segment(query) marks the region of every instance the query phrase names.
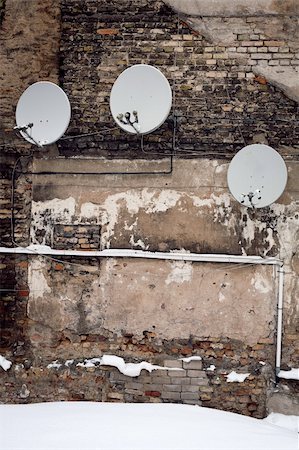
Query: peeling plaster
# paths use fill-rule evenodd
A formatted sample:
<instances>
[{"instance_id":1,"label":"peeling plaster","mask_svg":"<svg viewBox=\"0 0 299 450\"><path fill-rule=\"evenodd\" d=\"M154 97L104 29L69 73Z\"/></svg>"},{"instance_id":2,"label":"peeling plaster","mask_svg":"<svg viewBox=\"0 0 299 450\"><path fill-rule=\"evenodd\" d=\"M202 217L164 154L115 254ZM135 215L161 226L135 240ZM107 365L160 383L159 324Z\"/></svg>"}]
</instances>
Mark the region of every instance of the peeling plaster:
<instances>
[{"instance_id":1,"label":"peeling plaster","mask_svg":"<svg viewBox=\"0 0 299 450\"><path fill-rule=\"evenodd\" d=\"M291 14L298 15L298 5L297 0L286 0L282 1L264 0L183 0L164 0L164 2L177 11L184 14L195 16L213 16L217 15L221 17L240 16L265 16L268 14Z\"/></svg>"},{"instance_id":2,"label":"peeling plaster","mask_svg":"<svg viewBox=\"0 0 299 450\"><path fill-rule=\"evenodd\" d=\"M166 0L166 3L179 13L185 15L184 20L191 28L204 37L207 41L217 45L228 46L227 55L233 59L243 60L245 64L251 56L237 51L235 47L239 44L237 36L241 34L248 35L263 34L270 40L285 40L285 46L298 51L299 30L295 16L299 17L297 0L282 1L278 2L271 0L256 1L238 0L233 1L229 0ZM269 66L268 61L252 66L253 73L264 77L271 84L280 89L290 99L299 102L299 75L296 67L286 67L281 64L277 67ZM247 22L245 18L250 16L264 17L265 21L261 22L257 21ZM267 14L271 14L271 21L267 22Z\"/></svg>"},{"instance_id":3,"label":"peeling plaster","mask_svg":"<svg viewBox=\"0 0 299 450\"><path fill-rule=\"evenodd\" d=\"M30 297L34 300L36 300L43 297L47 294L52 292L52 291L47 282L47 279L44 274L44 270L46 270L46 263L40 258L36 259L31 259L28 270L28 283L30 290Z\"/></svg>"},{"instance_id":4,"label":"peeling plaster","mask_svg":"<svg viewBox=\"0 0 299 450\"><path fill-rule=\"evenodd\" d=\"M57 198L42 202L32 202L32 224L30 232L31 234L31 242L34 244L38 243L44 245L52 241L53 229L53 224L58 222L71 223L75 214L76 200L72 197L65 199L59 199ZM44 231L42 239L36 237L36 230L42 230Z\"/></svg>"},{"instance_id":5,"label":"peeling plaster","mask_svg":"<svg viewBox=\"0 0 299 450\"><path fill-rule=\"evenodd\" d=\"M130 243L132 246L133 247L138 247L144 250L147 250L149 247L149 245L147 245L140 239L138 239L135 243L134 236L135 235L131 235L130 239Z\"/></svg>"},{"instance_id":6,"label":"peeling plaster","mask_svg":"<svg viewBox=\"0 0 299 450\"><path fill-rule=\"evenodd\" d=\"M219 297L219 302L224 302L226 298L221 291L220 293L219 291L219 295L218 299Z\"/></svg>"},{"instance_id":7,"label":"peeling plaster","mask_svg":"<svg viewBox=\"0 0 299 450\"><path fill-rule=\"evenodd\" d=\"M87 203L82 204L80 212L80 218L89 219L95 218L98 219L101 214L102 210L101 212L102 208L100 206L90 202L85 202Z\"/></svg>"},{"instance_id":8,"label":"peeling plaster","mask_svg":"<svg viewBox=\"0 0 299 450\"><path fill-rule=\"evenodd\" d=\"M168 285L172 283L181 284L185 282L190 282L192 281L193 269L192 262L177 261L173 261L175 262L170 263L171 267L171 271L166 279L165 283Z\"/></svg>"},{"instance_id":9,"label":"peeling plaster","mask_svg":"<svg viewBox=\"0 0 299 450\"><path fill-rule=\"evenodd\" d=\"M213 206L213 218L214 222L218 222L228 227L233 231L235 227L235 217L231 215L231 203L232 197L227 193L223 193L217 196L213 192L210 196L210 198L202 199L197 196L191 196L194 206L200 209L198 212L198 214L202 214L203 212L201 208L205 207L212 208Z\"/></svg>"},{"instance_id":10,"label":"peeling plaster","mask_svg":"<svg viewBox=\"0 0 299 450\"><path fill-rule=\"evenodd\" d=\"M254 278L252 278L251 283L254 287L255 290L263 294L264 294L268 293L272 291L272 287L268 280L266 279L264 275L258 272L257 271Z\"/></svg>"},{"instance_id":11,"label":"peeling plaster","mask_svg":"<svg viewBox=\"0 0 299 450\"><path fill-rule=\"evenodd\" d=\"M174 207L180 198L181 194L173 190L157 191L156 190L150 191L147 188L140 191L131 190L111 195L107 197L103 205L94 205L94 213L92 213L92 204L88 203L88 212L94 216L101 215L101 222L103 229L101 240L102 248L110 248L110 240L114 232L114 229L118 219L121 208L125 207L131 215L138 214L141 208L148 214L163 212L170 208ZM83 216L87 208L84 203L81 207L80 216Z\"/></svg>"},{"instance_id":12,"label":"peeling plaster","mask_svg":"<svg viewBox=\"0 0 299 450\"><path fill-rule=\"evenodd\" d=\"M261 65L253 67L252 69L254 73L263 77L270 83L276 87L282 90L286 96L295 101L299 104L299 72L295 68L289 67L277 67L259 66Z\"/></svg>"},{"instance_id":13,"label":"peeling plaster","mask_svg":"<svg viewBox=\"0 0 299 450\"><path fill-rule=\"evenodd\" d=\"M138 235L138 217L134 218L134 216L142 211L146 214L153 215L175 208L179 211L184 212L188 206L188 198L193 202L195 216L202 216L209 215L215 224L220 224L226 227L231 235L240 235L240 252L245 255L257 239L262 239L260 247L260 255L264 256L276 254L279 246L279 255L286 263L290 265L294 244L295 236L299 226L298 205L296 201L290 201L288 205L276 203L271 206L269 211L259 212L262 210L250 211L241 207L240 214L233 214L234 201L228 192L217 194L213 193L208 197L204 197L183 191L171 190L153 190L145 189L137 191L130 190L110 195L100 204L86 202L77 207L79 214L75 214L76 208L75 200L72 196L65 200L56 199L43 202L33 202L33 215L31 231L32 243L51 244L54 224L60 222L67 223L81 223L93 219L102 227L101 248L109 248L111 240L115 233L115 227L126 210L133 217L134 221L129 226L127 220L122 230L132 231L128 239L132 247L149 248L148 243ZM43 233L42 242L36 236L38 232ZM240 218L245 213L247 217L246 221L240 222ZM121 236L122 231L117 231Z\"/></svg>"}]
</instances>

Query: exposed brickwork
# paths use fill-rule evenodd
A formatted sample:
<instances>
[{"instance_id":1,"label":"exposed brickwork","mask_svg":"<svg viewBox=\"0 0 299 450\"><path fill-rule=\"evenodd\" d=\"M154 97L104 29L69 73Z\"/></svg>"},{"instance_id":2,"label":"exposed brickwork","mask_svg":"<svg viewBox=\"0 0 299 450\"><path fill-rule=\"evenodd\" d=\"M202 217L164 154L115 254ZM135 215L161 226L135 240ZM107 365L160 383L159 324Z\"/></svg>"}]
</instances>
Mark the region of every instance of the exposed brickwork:
<instances>
[{"instance_id":1,"label":"exposed brickwork","mask_svg":"<svg viewBox=\"0 0 299 450\"><path fill-rule=\"evenodd\" d=\"M6 0L5 16L0 31L0 45L1 141L6 143L2 169L1 214L1 245L12 246L10 217L11 182L12 168L19 155L31 154L31 146L2 131L14 126L14 110L19 95L29 84L42 79L58 82L58 76L71 101L72 119L68 133L104 132L97 136L59 143L59 152L65 156L96 155L111 157L142 156L139 141L116 128L109 111L109 95L113 82L123 69L135 63L147 63L159 67L169 79L175 94L175 109L179 120L175 143L186 158L190 152L213 158L230 156L244 144L240 128L247 144L263 140L279 150L285 145L284 155L292 158L290 147L297 145L299 136L296 104L270 85L265 78L252 74L253 67L261 65L298 67L298 51L283 39L261 34L259 27L249 32L257 18L234 19L234 44L213 44L190 27L160 1L127 1L61 0L61 19L58 0L27 2L27 9L14 0ZM0 264L3 288L0 305L1 321L1 335L0 352L14 363L6 374L1 368L0 401L13 403L68 400L156 402L177 402L221 408L257 417L264 417L266 393L273 378L274 342L269 338L253 346L225 338L192 337L188 340L160 340L154 332L144 331L144 337L123 334L120 329L117 336L107 330L100 334L84 334L84 326L77 334L69 330L57 331L29 319L27 309L29 292L26 256L4 256ZM78 225L59 223L53 225L52 241L46 243L56 248L89 250L99 248L101 230L98 226L86 223ZM104 353L116 354L132 362L144 361L184 370L145 372L133 380L108 367L78 367L76 363ZM31 196L31 178L17 171L15 183L15 239L20 246L29 244ZM164 152L171 149L173 122L169 119L159 130L145 138L145 151L156 150ZM284 337L283 364L297 364L296 330L291 329ZM226 376L232 370L251 373L244 383L227 383ZM65 264L53 260L50 276L58 273L63 284ZM203 362L180 363L177 357L201 355ZM63 364L60 368L46 368L54 359ZM80 287L87 270L75 276ZM83 304L78 301L79 314L84 318ZM29 161L20 163L25 172L30 166ZM96 265L96 271L101 270L98 261L87 261ZM206 370L212 363L216 366L215 372ZM64 362L70 358L75 360L67 367ZM70 262L79 263L74 257ZM285 383L293 387L292 381Z\"/></svg>"},{"instance_id":2,"label":"exposed brickwork","mask_svg":"<svg viewBox=\"0 0 299 450\"><path fill-rule=\"evenodd\" d=\"M127 67L139 63L152 64L161 69L170 81L175 92L175 109L179 115L179 127L177 131L177 151L186 153L194 151L201 156L229 156L244 145L241 130L248 145L262 134L269 144L278 149L284 145L291 146L297 142L299 134L296 118L297 106L265 81L261 83L252 72L252 67L258 64L283 65L289 64L296 67L299 63L296 47L291 47L282 39L273 40L259 31L260 18L231 19L231 28L235 44L213 45L202 36L191 29L170 10L157 1L119 2L99 2L78 0L70 2L66 0L62 2L61 82L71 100L73 111L70 133L91 132L107 129L108 133L75 141L63 142L59 150L66 155L79 155L99 154L111 157L141 155L140 143L136 137L129 136L119 130L108 131L116 127L109 110L109 93L117 76ZM145 139L145 151L165 151L171 148L171 125L170 121ZM267 18L276 28L276 19Z\"/></svg>"},{"instance_id":3,"label":"exposed brickwork","mask_svg":"<svg viewBox=\"0 0 299 450\"><path fill-rule=\"evenodd\" d=\"M100 225L85 224L75 225L71 225L55 224L54 227L54 235L52 245L53 248L62 249L69 249L71 243L73 249L80 250L91 250L100 249Z\"/></svg>"},{"instance_id":4,"label":"exposed brickwork","mask_svg":"<svg viewBox=\"0 0 299 450\"><path fill-rule=\"evenodd\" d=\"M4 353L8 350L20 355L23 353L22 347L25 345L26 338L24 328L28 295L27 256L20 256L6 255L0 254L0 307L1 311L0 318L0 353ZM30 178L20 175L16 172L15 182L14 209L14 239L20 245L27 245L29 242L29 233L30 223L27 218L30 217L31 203L31 182ZM1 204L0 208L0 246L14 247L11 236L11 218L12 170L15 160L12 156L2 157L2 162L0 170L1 179L0 200Z\"/></svg>"},{"instance_id":5,"label":"exposed brickwork","mask_svg":"<svg viewBox=\"0 0 299 450\"><path fill-rule=\"evenodd\" d=\"M11 131L15 123L15 109L19 96L31 83L44 79L57 82L58 77L57 52L59 45L59 9L57 0L40 0L26 2L26 8L23 2L11 0L1 0L0 5L0 89L1 103L0 136L1 165L0 172L1 181L0 186L0 246L13 247L11 231L11 210L12 176L13 168L20 155L31 155L31 145L15 137ZM0 354L11 354L22 360L31 353L28 349L28 337L26 333L26 315L28 294L27 256L0 255L0 278L1 282L0 303L1 316L0 323ZM22 175L21 171L30 171L30 159L25 158L19 161L15 174L14 217L14 239L18 245L28 245L31 213L31 175ZM1 401L5 398L1 394Z\"/></svg>"},{"instance_id":6,"label":"exposed brickwork","mask_svg":"<svg viewBox=\"0 0 299 450\"><path fill-rule=\"evenodd\" d=\"M71 345L60 343L59 347L44 348L44 357L39 356L38 360L31 357L14 357L15 364L10 371L3 375L5 382L0 389L1 396L15 403L60 400L84 400L122 402L170 402L200 405L222 409L262 418L265 414L265 403L270 367L267 362L273 357L273 345L260 343L257 349L245 347L241 342L217 339L195 340L189 346L190 352L202 356L202 361L184 362L178 358L185 356L181 352L187 346L187 341L178 341L158 343L153 336L146 336L141 340L136 337L94 337L82 335L78 342ZM91 367L78 366L86 359L113 351L127 361L136 362L146 360L164 367L171 367L171 370L155 370L151 373L144 371L137 377L128 377L112 367L95 365ZM226 376L233 370L242 373L251 373L243 383L227 383ZM161 352L168 347L170 356L166 357ZM265 366L257 363L257 358L264 358ZM217 368L213 371L207 370L213 362ZM46 367L52 363L54 367Z\"/></svg>"}]
</instances>

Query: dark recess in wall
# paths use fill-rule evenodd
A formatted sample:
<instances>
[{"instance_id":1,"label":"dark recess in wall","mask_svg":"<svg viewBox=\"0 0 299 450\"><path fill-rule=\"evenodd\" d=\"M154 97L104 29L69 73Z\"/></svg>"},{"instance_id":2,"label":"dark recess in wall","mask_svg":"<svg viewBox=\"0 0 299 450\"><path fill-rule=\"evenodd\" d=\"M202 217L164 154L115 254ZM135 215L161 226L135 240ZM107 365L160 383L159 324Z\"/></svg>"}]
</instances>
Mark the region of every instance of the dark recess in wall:
<instances>
[{"instance_id":1,"label":"dark recess in wall","mask_svg":"<svg viewBox=\"0 0 299 450\"><path fill-rule=\"evenodd\" d=\"M5 6L6 0L0 0L0 25L2 24L5 14Z\"/></svg>"}]
</instances>

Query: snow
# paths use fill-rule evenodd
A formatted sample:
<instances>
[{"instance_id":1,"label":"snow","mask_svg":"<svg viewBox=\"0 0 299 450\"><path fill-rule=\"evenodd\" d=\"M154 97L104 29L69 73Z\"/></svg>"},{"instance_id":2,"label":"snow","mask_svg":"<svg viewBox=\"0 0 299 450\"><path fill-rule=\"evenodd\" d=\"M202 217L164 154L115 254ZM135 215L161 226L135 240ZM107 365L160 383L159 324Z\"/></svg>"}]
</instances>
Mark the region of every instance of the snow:
<instances>
[{"instance_id":1,"label":"snow","mask_svg":"<svg viewBox=\"0 0 299 450\"><path fill-rule=\"evenodd\" d=\"M77 367L82 367L86 368L95 367L97 363L100 364L101 362L101 358L92 358L90 359L85 359L83 363L79 362L77 365Z\"/></svg>"},{"instance_id":2,"label":"snow","mask_svg":"<svg viewBox=\"0 0 299 450\"><path fill-rule=\"evenodd\" d=\"M3 370L7 371L7 370L11 368L12 362L8 360L4 357L1 354L0 357L0 368L1 366Z\"/></svg>"},{"instance_id":3,"label":"snow","mask_svg":"<svg viewBox=\"0 0 299 450\"><path fill-rule=\"evenodd\" d=\"M264 421L232 413L190 405L138 403L133 404L82 402L60 402L54 403L12 405L0 405L1 441L1 450L149 450L297 450L297 432Z\"/></svg>"},{"instance_id":4,"label":"snow","mask_svg":"<svg viewBox=\"0 0 299 450\"><path fill-rule=\"evenodd\" d=\"M280 370L277 376L280 378L288 379L299 380L299 368L292 368L291 370L287 371Z\"/></svg>"},{"instance_id":5,"label":"snow","mask_svg":"<svg viewBox=\"0 0 299 450\"><path fill-rule=\"evenodd\" d=\"M278 413L271 413L269 416L264 419L265 422L285 428L286 428L292 431L299 432L299 416L291 415L286 415Z\"/></svg>"},{"instance_id":6,"label":"snow","mask_svg":"<svg viewBox=\"0 0 299 450\"><path fill-rule=\"evenodd\" d=\"M208 371L214 371L216 368L216 366L212 364L213 365L211 365L205 370Z\"/></svg>"},{"instance_id":7,"label":"snow","mask_svg":"<svg viewBox=\"0 0 299 450\"><path fill-rule=\"evenodd\" d=\"M28 246L27 245L26 249L32 251L32 252L45 253L50 253L54 250L49 246L46 245L32 244Z\"/></svg>"},{"instance_id":8,"label":"snow","mask_svg":"<svg viewBox=\"0 0 299 450\"><path fill-rule=\"evenodd\" d=\"M144 369L150 372L158 369L163 370L167 370L167 368L153 365L147 362L143 361L139 363L126 363L122 358L112 355L103 355L100 365L104 365L117 367L120 372L130 377L134 377L139 376L142 369Z\"/></svg>"},{"instance_id":9,"label":"snow","mask_svg":"<svg viewBox=\"0 0 299 450\"><path fill-rule=\"evenodd\" d=\"M65 366L68 367L74 363L74 359L69 359L65 361Z\"/></svg>"},{"instance_id":10,"label":"snow","mask_svg":"<svg viewBox=\"0 0 299 450\"><path fill-rule=\"evenodd\" d=\"M198 360L202 360L203 359L199 356L190 356L192 357L180 358L180 360L182 360L184 362L188 363L192 361Z\"/></svg>"},{"instance_id":11,"label":"snow","mask_svg":"<svg viewBox=\"0 0 299 450\"><path fill-rule=\"evenodd\" d=\"M144 369L151 373L154 370L181 370L176 368L176 369L154 365L150 363L143 361L139 363L126 363L123 358L113 355L104 355L100 358L87 359L82 363L78 363L77 366L86 367L86 368L91 367L95 367L96 364L115 367L123 374L130 377L135 377L139 376L142 369Z\"/></svg>"},{"instance_id":12,"label":"snow","mask_svg":"<svg viewBox=\"0 0 299 450\"><path fill-rule=\"evenodd\" d=\"M47 368L51 369L52 368L59 369L62 365L60 362L59 364L57 360L56 360L51 363L47 365Z\"/></svg>"},{"instance_id":13,"label":"snow","mask_svg":"<svg viewBox=\"0 0 299 450\"><path fill-rule=\"evenodd\" d=\"M246 378L251 374L249 373L241 374L234 371L231 371L227 376L227 382L244 382Z\"/></svg>"}]
</instances>

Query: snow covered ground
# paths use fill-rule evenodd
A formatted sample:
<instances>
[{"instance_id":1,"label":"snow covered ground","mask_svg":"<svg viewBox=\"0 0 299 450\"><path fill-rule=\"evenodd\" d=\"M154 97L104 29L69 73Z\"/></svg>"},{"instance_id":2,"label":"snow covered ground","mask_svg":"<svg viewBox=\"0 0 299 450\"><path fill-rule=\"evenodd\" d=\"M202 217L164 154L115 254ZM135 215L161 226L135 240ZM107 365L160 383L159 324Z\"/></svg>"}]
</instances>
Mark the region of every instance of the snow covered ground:
<instances>
[{"instance_id":1,"label":"snow covered ground","mask_svg":"<svg viewBox=\"0 0 299 450\"><path fill-rule=\"evenodd\" d=\"M23 405L0 405L0 450L62 450L66 449L77 450L267 450L298 450L298 435L294 427L296 420L293 415L293 425L288 430L278 416L268 421L255 419L231 413L195 406L172 404L133 404L78 402L61 402ZM289 419L284 420L289 426ZM271 424L275 421L279 426Z\"/></svg>"}]
</instances>

